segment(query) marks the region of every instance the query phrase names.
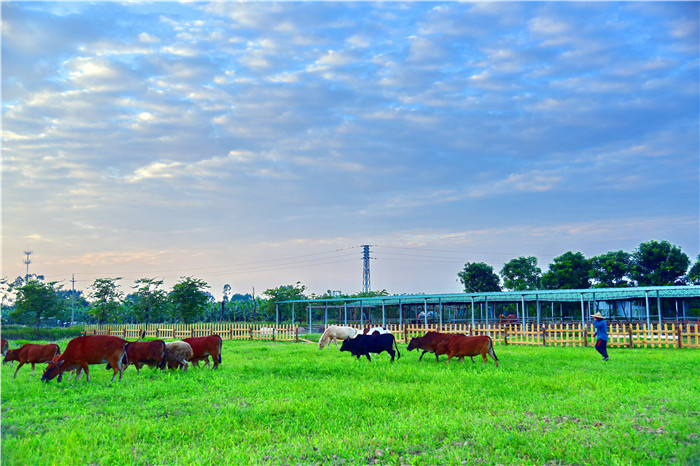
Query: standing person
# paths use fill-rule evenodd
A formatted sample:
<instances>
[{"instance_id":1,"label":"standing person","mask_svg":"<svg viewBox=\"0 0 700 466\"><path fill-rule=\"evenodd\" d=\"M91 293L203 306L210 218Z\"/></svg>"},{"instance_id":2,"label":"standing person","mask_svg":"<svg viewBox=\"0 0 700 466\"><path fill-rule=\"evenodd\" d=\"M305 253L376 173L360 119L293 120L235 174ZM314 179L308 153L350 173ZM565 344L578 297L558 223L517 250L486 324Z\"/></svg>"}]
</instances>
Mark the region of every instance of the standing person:
<instances>
[{"instance_id":1,"label":"standing person","mask_svg":"<svg viewBox=\"0 0 700 466\"><path fill-rule=\"evenodd\" d=\"M607 351L607 343L609 339L607 331L607 325L604 317L598 312L590 316L594 319L593 326L596 330L594 335L597 339L595 347L598 352L603 356L603 361L607 361L609 358Z\"/></svg>"}]
</instances>

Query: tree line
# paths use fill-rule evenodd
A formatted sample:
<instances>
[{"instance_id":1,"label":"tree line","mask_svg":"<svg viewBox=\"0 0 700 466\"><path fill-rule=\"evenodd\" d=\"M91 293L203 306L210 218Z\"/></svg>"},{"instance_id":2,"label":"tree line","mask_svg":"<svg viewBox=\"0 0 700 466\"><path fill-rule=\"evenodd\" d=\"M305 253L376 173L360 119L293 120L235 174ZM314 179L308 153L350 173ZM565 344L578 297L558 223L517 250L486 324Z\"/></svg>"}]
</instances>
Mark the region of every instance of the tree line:
<instances>
[{"instance_id":1,"label":"tree line","mask_svg":"<svg viewBox=\"0 0 700 466\"><path fill-rule=\"evenodd\" d=\"M497 275L492 266L482 262L467 262L462 270L458 274L458 280L463 284L465 292L515 291L536 290L605 288L640 286L665 286L695 284L700 284L700 253L692 268L689 256L682 252L680 248L666 241L651 240L640 244L633 252L611 251L588 259L580 252L569 251L555 258L544 274L538 264L537 258L532 256L523 256L507 261Z\"/></svg>"},{"instance_id":2,"label":"tree line","mask_svg":"<svg viewBox=\"0 0 700 466\"><path fill-rule=\"evenodd\" d=\"M143 278L135 280L128 295L121 290L120 278L98 278L88 288L86 296L82 291L64 290L61 284L45 281L42 275L24 276L12 281L2 280L3 303L2 308L2 323L15 323L37 326L48 323L80 322L85 323L141 323L237 321L260 322L274 321L276 316L276 302L314 298L357 298L390 295L386 290L342 295L333 294L330 290L319 296L306 294L306 287L299 282L266 290L258 297L249 294L233 293L230 285L224 285L222 301L217 302L209 291L209 286L205 281L191 276L183 277L168 291L163 288L164 281L154 278ZM657 242L652 240L641 244L633 252L613 251L587 259L582 253L569 251L555 258L543 274L534 256L522 256L506 262L498 275L493 267L483 262L468 262L457 275L466 292L515 291L546 289L583 289L595 287L660 286L691 284L700 284L700 253L696 263L690 268L690 258L678 247L666 241ZM6 297L12 305L4 305Z\"/></svg>"}]
</instances>

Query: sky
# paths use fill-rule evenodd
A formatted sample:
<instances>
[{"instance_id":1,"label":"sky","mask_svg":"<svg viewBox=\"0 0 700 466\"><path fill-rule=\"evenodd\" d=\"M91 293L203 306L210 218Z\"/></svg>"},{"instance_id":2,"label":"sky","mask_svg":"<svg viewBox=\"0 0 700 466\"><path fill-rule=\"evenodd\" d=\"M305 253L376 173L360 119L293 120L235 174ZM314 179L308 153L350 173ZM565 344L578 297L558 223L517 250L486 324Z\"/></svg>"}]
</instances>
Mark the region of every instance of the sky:
<instances>
[{"instance_id":1,"label":"sky","mask_svg":"<svg viewBox=\"0 0 700 466\"><path fill-rule=\"evenodd\" d=\"M205 280L218 300L226 283L234 293L250 293L300 282L311 293L363 291L363 245L370 245L370 288L396 294L461 292L457 275L467 262L487 262L497 274L507 260L533 255L544 272L558 255L571 251L590 257L614 250L634 251L642 242L668 240L696 261L700 247L699 3L693 2L505 2L483 3L429 2L174 3L166 2L2 2L2 276L11 280L26 273L24 251L31 251L29 271L70 288L86 291L96 278L120 278L121 290L128 294L139 277L163 279L167 290L184 276Z\"/></svg>"}]
</instances>

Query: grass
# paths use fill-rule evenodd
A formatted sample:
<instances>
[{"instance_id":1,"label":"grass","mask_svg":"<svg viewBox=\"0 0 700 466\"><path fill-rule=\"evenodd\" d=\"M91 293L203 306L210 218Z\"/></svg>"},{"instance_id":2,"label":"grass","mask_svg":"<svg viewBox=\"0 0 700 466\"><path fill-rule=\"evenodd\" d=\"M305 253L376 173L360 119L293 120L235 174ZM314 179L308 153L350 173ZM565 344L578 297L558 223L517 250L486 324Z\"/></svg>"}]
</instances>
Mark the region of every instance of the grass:
<instances>
[{"instance_id":1,"label":"grass","mask_svg":"<svg viewBox=\"0 0 700 466\"><path fill-rule=\"evenodd\" d=\"M657 349L611 349L611 360L604 364L593 348L571 348L496 346L500 366L453 362L446 366L427 354L419 364L417 354L400 347L402 357L392 365L387 354L359 361L333 348L321 351L314 345L272 342L224 341L223 363L216 372L206 368L166 373L144 369L140 376L130 367L121 382L110 383L111 371L91 365L92 381L42 384L27 366L12 380L13 367L2 367L2 465L137 464L503 464L700 464L700 354L697 350Z\"/></svg>"}]
</instances>

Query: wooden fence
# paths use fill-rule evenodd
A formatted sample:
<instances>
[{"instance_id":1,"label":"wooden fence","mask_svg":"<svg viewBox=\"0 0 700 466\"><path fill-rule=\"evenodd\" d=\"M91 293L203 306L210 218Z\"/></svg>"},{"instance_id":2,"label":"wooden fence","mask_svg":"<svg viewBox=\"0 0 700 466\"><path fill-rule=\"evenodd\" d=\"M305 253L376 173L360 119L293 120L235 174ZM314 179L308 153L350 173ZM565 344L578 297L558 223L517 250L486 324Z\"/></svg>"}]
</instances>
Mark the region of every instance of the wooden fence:
<instances>
[{"instance_id":1,"label":"wooden fence","mask_svg":"<svg viewBox=\"0 0 700 466\"><path fill-rule=\"evenodd\" d=\"M408 343L412 337L422 336L428 331L439 331L445 333L459 333L469 335L488 335L497 343L507 345L572 346L586 346L595 344L594 329L591 324L584 326L580 323L547 323L540 326L533 324L482 324L473 325L467 324L390 324L385 327L394 334L399 343ZM200 323L196 324L137 324L115 325L85 325L85 334L94 335L115 335L127 339L137 339L143 333L148 337L167 339L179 339L217 334L225 340L248 340L299 341L299 327L291 325L236 323ZM652 324L648 327L646 323L613 323L608 326L609 341L607 345L612 347L689 348L700 348L700 324L676 323Z\"/></svg>"}]
</instances>

